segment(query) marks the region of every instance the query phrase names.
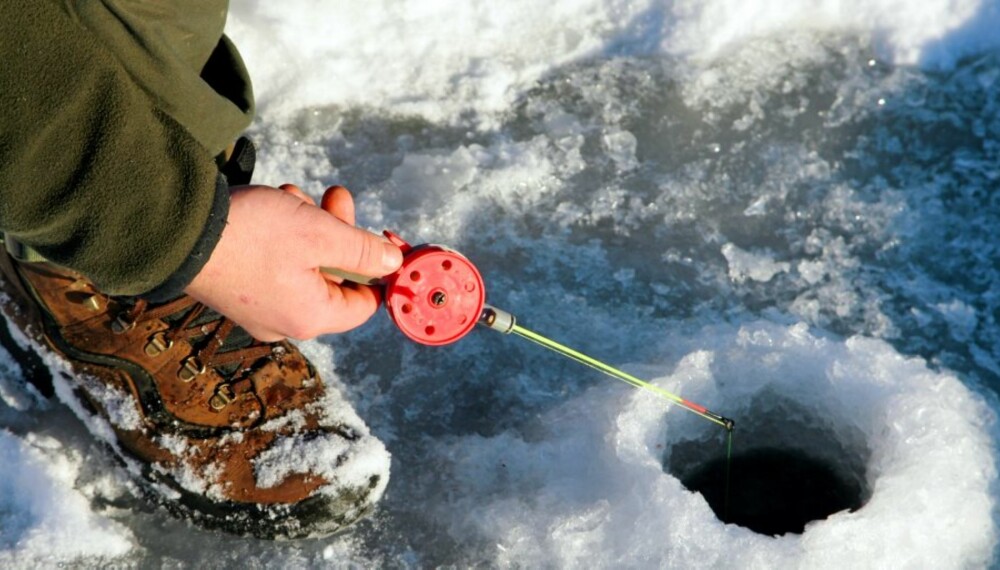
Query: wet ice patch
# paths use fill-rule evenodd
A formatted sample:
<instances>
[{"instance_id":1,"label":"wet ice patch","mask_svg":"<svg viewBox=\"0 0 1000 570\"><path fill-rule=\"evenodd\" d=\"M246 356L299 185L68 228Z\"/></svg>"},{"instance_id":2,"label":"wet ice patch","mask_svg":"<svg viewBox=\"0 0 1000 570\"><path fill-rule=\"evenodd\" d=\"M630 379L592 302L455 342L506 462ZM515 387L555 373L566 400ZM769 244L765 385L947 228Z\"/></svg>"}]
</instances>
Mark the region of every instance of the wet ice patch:
<instances>
[{"instance_id":1,"label":"wet ice patch","mask_svg":"<svg viewBox=\"0 0 1000 570\"><path fill-rule=\"evenodd\" d=\"M419 205L429 209L438 208L445 199L460 191L474 179L478 164L472 151L466 147L461 147L448 155L410 153L405 156L401 164L394 169L391 178L391 188L386 192L385 199L392 200L402 208L410 208Z\"/></svg>"},{"instance_id":2,"label":"wet ice patch","mask_svg":"<svg viewBox=\"0 0 1000 570\"><path fill-rule=\"evenodd\" d=\"M0 346L0 400L9 407L16 411L23 412L40 405L41 400L28 386L21 368L6 349ZM6 326L4 322L0 322L0 326Z\"/></svg>"},{"instance_id":3,"label":"wet ice patch","mask_svg":"<svg viewBox=\"0 0 1000 570\"><path fill-rule=\"evenodd\" d=\"M978 319L975 308L957 299L954 299L946 303L937 304L935 307L944 317L948 323L952 333L956 340L963 342L969 340L977 325Z\"/></svg>"},{"instance_id":4,"label":"wet ice patch","mask_svg":"<svg viewBox=\"0 0 1000 570\"><path fill-rule=\"evenodd\" d=\"M946 569L986 564L997 540L992 487L997 483L994 411L951 373L931 371L923 360L903 357L882 341L858 337L842 340L812 333L805 327L755 323L738 329L712 328L686 343L689 353L667 374L656 367L634 367L657 384L737 420L736 451L772 446L810 455L859 483L862 507L809 523L802 534L787 534L777 539L720 522L701 495L687 490L670 469L682 471L725 453L721 429L647 394L618 385L602 386L545 414L532 432L505 432L493 438L462 437L438 450L449 469L446 479L476 490L441 506L434 512L457 541L478 540L495 544L494 561L503 564L612 567L798 567L827 568L924 565Z\"/></svg>"},{"instance_id":5,"label":"wet ice patch","mask_svg":"<svg viewBox=\"0 0 1000 570\"><path fill-rule=\"evenodd\" d=\"M0 464L7 466L0 480L0 566L18 568L71 564L83 556L92 562L100 560L108 562L129 553L133 545L132 534L120 524L92 511L90 501L74 488L80 469L80 458L67 453L57 441L42 436L28 435L23 440L6 431L0 431Z\"/></svg>"}]
</instances>

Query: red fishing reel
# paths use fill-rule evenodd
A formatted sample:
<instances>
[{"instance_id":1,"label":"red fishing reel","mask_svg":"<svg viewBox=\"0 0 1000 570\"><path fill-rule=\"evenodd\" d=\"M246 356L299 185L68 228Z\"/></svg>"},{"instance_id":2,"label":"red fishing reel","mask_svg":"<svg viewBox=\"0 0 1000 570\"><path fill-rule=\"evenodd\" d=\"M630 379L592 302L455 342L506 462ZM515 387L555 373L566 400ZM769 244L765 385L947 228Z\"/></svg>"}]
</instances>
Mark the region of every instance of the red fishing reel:
<instances>
[{"instance_id":1,"label":"red fishing reel","mask_svg":"<svg viewBox=\"0 0 1000 570\"><path fill-rule=\"evenodd\" d=\"M425 345L438 346L454 343L470 332L482 316L485 300L485 289L483 280L477 268L461 254L444 246L429 244L412 246L391 231L385 231L384 235L401 249L404 257L402 265L398 271L383 278L385 305L392 320L405 335L414 341Z\"/></svg>"}]
</instances>

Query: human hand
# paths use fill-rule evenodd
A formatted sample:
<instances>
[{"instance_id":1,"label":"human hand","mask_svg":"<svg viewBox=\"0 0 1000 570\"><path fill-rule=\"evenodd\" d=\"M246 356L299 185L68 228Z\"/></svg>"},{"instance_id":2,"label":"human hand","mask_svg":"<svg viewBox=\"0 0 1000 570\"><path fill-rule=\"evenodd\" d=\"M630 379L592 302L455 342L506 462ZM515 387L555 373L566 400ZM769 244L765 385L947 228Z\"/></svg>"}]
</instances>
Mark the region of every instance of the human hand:
<instances>
[{"instance_id":1,"label":"human hand","mask_svg":"<svg viewBox=\"0 0 1000 570\"><path fill-rule=\"evenodd\" d=\"M376 311L381 300L377 289L339 280L320 271L320 267L331 267L358 274L380 277L396 271L402 263L402 254L398 247L372 233L354 227L354 205L349 192L341 187L331 187L324 195L321 208L297 187L286 184L279 189L263 186L233 187L227 224L208 262L185 290L188 294L233 320L260 341L274 341L289 337L301 339L350 330L362 324Z\"/></svg>"}]
</instances>

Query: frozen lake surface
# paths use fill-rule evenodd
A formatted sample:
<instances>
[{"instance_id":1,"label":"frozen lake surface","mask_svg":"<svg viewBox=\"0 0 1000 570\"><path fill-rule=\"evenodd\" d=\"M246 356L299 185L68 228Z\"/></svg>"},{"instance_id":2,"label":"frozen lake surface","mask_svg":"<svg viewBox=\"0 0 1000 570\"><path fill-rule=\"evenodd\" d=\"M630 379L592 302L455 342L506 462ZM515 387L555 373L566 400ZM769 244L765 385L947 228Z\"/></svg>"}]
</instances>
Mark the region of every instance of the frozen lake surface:
<instances>
[{"instance_id":1,"label":"frozen lake surface","mask_svg":"<svg viewBox=\"0 0 1000 570\"><path fill-rule=\"evenodd\" d=\"M260 115L251 132L260 148L257 183L295 182L315 196L336 182L355 191L359 223L376 231L389 227L413 243L443 243L467 255L484 274L489 302L517 315L521 323L736 420L735 454L758 453L733 472L733 493L760 494L779 473L753 470L763 456L810 460L836 479L857 507L775 537L720 520L704 496L684 486L725 455L724 433L715 425L517 338L479 330L449 348L422 347L405 339L381 313L359 330L302 344L330 384L339 388L393 455L390 485L377 512L346 534L328 539L273 543L200 530L142 502L111 458L62 404L38 405L19 387L19 364L0 352L0 566L274 567L365 567L748 568L979 567L996 564L1000 288L1000 4L994 0L875 1L581 0L485 2L341 2L322 8L306 0L246 2L233 6L228 31L244 53L258 92Z\"/></svg>"}]
</instances>

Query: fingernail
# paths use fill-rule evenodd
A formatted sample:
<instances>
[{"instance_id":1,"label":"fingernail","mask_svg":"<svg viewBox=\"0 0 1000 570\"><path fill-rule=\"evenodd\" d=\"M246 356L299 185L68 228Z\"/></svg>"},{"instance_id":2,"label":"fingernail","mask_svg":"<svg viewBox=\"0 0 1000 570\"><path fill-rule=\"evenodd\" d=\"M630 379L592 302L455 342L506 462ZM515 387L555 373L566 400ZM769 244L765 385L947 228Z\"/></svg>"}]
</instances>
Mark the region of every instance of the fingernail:
<instances>
[{"instance_id":1,"label":"fingernail","mask_svg":"<svg viewBox=\"0 0 1000 570\"><path fill-rule=\"evenodd\" d=\"M398 247L390 243L385 242L383 245L383 265L386 272L392 272L397 270L401 266L403 258L401 251Z\"/></svg>"}]
</instances>

